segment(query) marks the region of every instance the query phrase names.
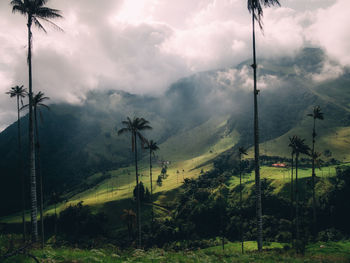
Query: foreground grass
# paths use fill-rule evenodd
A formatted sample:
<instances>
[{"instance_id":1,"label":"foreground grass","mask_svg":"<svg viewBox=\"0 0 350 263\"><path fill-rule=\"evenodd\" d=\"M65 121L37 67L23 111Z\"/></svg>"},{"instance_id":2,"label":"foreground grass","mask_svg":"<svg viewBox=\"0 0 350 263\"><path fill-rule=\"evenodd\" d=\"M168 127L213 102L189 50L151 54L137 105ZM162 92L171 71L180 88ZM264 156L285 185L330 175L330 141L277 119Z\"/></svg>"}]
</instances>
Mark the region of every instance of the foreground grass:
<instances>
[{"instance_id":1,"label":"foreground grass","mask_svg":"<svg viewBox=\"0 0 350 263\"><path fill-rule=\"evenodd\" d=\"M162 249L151 249L147 251L139 250L120 251L116 248L109 246L103 249L98 249L84 250L76 248L55 248L47 247L43 250L33 250L31 253L37 257L42 262L49 262L53 263L66 262L64 263L103 262L109 263L116 262L186 262L192 263L207 262L297 262L350 262L350 242L339 242L317 243L308 246L305 255L297 255L291 250L284 250L281 244L277 243L271 243L265 247L262 253L256 252L256 242L245 242L245 253L241 255L240 248L240 243L229 243L225 245L225 250L220 246L213 247L191 251L182 251L178 252L172 251L166 251ZM7 263L12 263L16 262L20 263L33 262L33 260L22 256L17 256L2 262Z\"/></svg>"}]
</instances>

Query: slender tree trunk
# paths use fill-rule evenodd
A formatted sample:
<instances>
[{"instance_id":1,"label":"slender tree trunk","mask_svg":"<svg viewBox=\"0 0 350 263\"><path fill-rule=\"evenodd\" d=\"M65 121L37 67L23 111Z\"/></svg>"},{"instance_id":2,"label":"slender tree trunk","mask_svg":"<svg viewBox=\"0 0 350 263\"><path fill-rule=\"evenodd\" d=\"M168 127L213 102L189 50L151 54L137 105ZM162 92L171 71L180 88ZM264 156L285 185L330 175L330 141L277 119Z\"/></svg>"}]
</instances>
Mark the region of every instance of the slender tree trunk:
<instances>
[{"instance_id":1,"label":"slender tree trunk","mask_svg":"<svg viewBox=\"0 0 350 263\"><path fill-rule=\"evenodd\" d=\"M57 216L56 205L57 207L56 202L57 202L55 199L54 203L55 201L54 211L55 209L55 223L54 228L55 238L57 235Z\"/></svg>"},{"instance_id":2,"label":"slender tree trunk","mask_svg":"<svg viewBox=\"0 0 350 263\"><path fill-rule=\"evenodd\" d=\"M291 237L293 242L294 233L293 220L293 211L294 207L293 203L294 201L294 197L293 192L294 194L293 183L293 172L294 164L293 162L294 156L293 152L291 156L292 157L291 164L291 179L290 196L290 206L291 210L290 212L291 230Z\"/></svg>"},{"instance_id":3,"label":"slender tree trunk","mask_svg":"<svg viewBox=\"0 0 350 263\"><path fill-rule=\"evenodd\" d=\"M141 248L141 216L140 197L140 193L139 180L138 173L137 154L137 142L136 133L133 134L134 138L134 143L135 161L136 178L137 192L137 215L138 233L138 248Z\"/></svg>"},{"instance_id":4,"label":"slender tree trunk","mask_svg":"<svg viewBox=\"0 0 350 263\"><path fill-rule=\"evenodd\" d=\"M151 194L151 221L152 225L151 226L153 230L154 215L153 204L153 191L152 174L152 152L150 148L150 178Z\"/></svg>"},{"instance_id":5,"label":"slender tree trunk","mask_svg":"<svg viewBox=\"0 0 350 263\"><path fill-rule=\"evenodd\" d=\"M244 251L244 245L243 228L243 221L242 204L242 162L240 157L240 223L241 245L241 252L243 255Z\"/></svg>"},{"instance_id":6,"label":"slender tree trunk","mask_svg":"<svg viewBox=\"0 0 350 263\"><path fill-rule=\"evenodd\" d=\"M258 107L257 96L259 92L257 89L257 65L256 60L255 37L255 21L254 14L252 11L252 16L253 38L253 62L252 66L254 73L254 146L255 168L255 175L256 197L256 202L257 224L257 240L258 250L261 251L262 249L262 210L261 193L261 189L259 157L259 137L258 114Z\"/></svg>"},{"instance_id":7,"label":"slender tree trunk","mask_svg":"<svg viewBox=\"0 0 350 263\"><path fill-rule=\"evenodd\" d=\"M295 190L296 206L296 216L295 214L296 220L296 240L299 241L300 239L299 222L299 193L298 176L298 154L296 154L296 164L295 162L296 170L295 186Z\"/></svg>"},{"instance_id":8,"label":"slender tree trunk","mask_svg":"<svg viewBox=\"0 0 350 263\"><path fill-rule=\"evenodd\" d=\"M316 120L314 117L313 127L312 140L313 138L312 145L312 196L313 214L313 222L312 227L314 238L316 234L316 207L315 188L315 148L315 139L316 135L315 126Z\"/></svg>"},{"instance_id":9,"label":"slender tree trunk","mask_svg":"<svg viewBox=\"0 0 350 263\"><path fill-rule=\"evenodd\" d=\"M37 173L39 173L40 193L40 214L41 234L41 246L43 250L44 244L44 240L45 242L44 235L44 228L43 209L43 181L40 164L40 148L39 135L38 128L37 113L37 109L35 105L34 104L34 108L35 128L36 145L37 163Z\"/></svg>"},{"instance_id":10,"label":"slender tree trunk","mask_svg":"<svg viewBox=\"0 0 350 263\"><path fill-rule=\"evenodd\" d=\"M224 212L223 210L224 210L221 206L220 211L221 224L221 228L222 244L222 248L223 252L225 248L225 243L224 239L225 237L224 224L224 220L223 216Z\"/></svg>"},{"instance_id":11,"label":"slender tree trunk","mask_svg":"<svg viewBox=\"0 0 350 263\"><path fill-rule=\"evenodd\" d=\"M32 18L30 14L28 17L28 25L27 23L28 31L28 56L29 80L29 149L30 153L29 158L30 176L31 188L31 227L32 241L37 243L38 239L37 213L37 192L36 181L35 158L35 147L34 140L33 117L33 102L32 79L32 68L31 57L32 39L31 26L32 22L31 20Z\"/></svg>"},{"instance_id":12,"label":"slender tree trunk","mask_svg":"<svg viewBox=\"0 0 350 263\"><path fill-rule=\"evenodd\" d=\"M22 238L24 244L26 241L26 231L25 212L25 179L23 171L22 160L21 140L20 123L20 116L19 99L19 95L17 95L17 115L18 119L17 123L18 133L18 168L20 175L21 179L22 205L22 215L23 233Z\"/></svg>"}]
</instances>

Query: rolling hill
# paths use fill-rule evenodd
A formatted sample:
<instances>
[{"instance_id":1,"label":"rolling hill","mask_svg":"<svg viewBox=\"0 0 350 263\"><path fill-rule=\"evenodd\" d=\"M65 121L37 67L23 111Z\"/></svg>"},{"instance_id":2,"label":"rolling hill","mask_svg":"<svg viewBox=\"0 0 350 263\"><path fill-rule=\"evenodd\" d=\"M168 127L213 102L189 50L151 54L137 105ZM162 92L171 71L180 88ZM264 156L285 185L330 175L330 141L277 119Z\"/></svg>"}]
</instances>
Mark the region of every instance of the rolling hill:
<instances>
[{"instance_id":1,"label":"rolling hill","mask_svg":"<svg viewBox=\"0 0 350 263\"><path fill-rule=\"evenodd\" d=\"M156 97L136 95L120 91L102 90L88 93L84 102L80 105L57 104L51 105L51 110L43 113L44 122L40 126L41 154L46 200L54 190L71 200L89 199L93 202L111 199L118 199L130 196L130 190L134 182L129 136L117 136L116 130L121 127L121 121L128 116L140 116L150 121L153 130L145 133L146 137L157 141L160 146L157 159L170 161L169 172L174 176L157 191L172 190L181 184L181 177L196 177L202 169L207 170L211 169L213 159L223 153L230 154L236 145L251 146L253 137L252 84L251 71L247 60L236 67L198 73L173 83L163 95ZM320 49L308 48L302 50L294 57L288 57L276 60L262 58L259 62L259 86L260 90L259 103L262 155L289 156L289 150L287 146L288 136L296 134L310 141L311 137L311 119L305 115L316 105L320 105L325 115L325 120L318 123L317 151L329 150L333 157L341 161L350 161L350 89L350 71L329 60ZM20 201L19 181L16 170L16 122L0 133L0 169L1 173L0 198L8 201L0 203L0 217L18 211ZM147 153L139 150L141 160L141 174L147 175ZM26 135L27 117L23 117L22 125L24 146L28 144ZM110 179L94 184L99 176L109 174ZM124 188L120 191L113 196L113 189ZM160 167L157 167L154 174L159 174Z\"/></svg>"}]
</instances>

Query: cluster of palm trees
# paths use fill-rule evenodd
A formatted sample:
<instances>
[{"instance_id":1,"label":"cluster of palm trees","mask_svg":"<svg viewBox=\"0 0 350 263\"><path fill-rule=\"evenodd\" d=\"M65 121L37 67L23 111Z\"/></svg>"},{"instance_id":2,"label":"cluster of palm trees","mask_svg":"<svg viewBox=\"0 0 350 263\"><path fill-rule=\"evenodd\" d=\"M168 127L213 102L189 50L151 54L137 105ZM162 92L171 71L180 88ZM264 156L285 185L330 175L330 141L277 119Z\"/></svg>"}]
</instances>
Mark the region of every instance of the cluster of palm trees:
<instances>
[{"instance_id":1,"label":"cluster of palm trees","mask_svg":"<svg viewBox=\"0 0 350 263\"><path fill-rule=\"evenodd\" d=\"M149 124L149 122L143 118L135 117L132 119L127 116L127 120L121 122L124 127L118 130L118 136L122 134L127 133L131 134L131 148L134 153L135 166L136 182L136 187L137 195L136 193L137 211L136 215L138 234L138 247L141 248L142 239L141 238L141 212L140 187L139 179L138 166L137 141L139 140L141 144L141 147L149 150L150 173L151 195L152 217L152 224L154 219L153 206L153 198L152 175L152 156L154 156L154 152L160 148L156 145L158 144L152 140L148 141L141 132L146 130L150 130L153 128Z\"/></svg>"},{"instance_id":2,"label":"cluster of palm trees","mask_svg":"<svg viewBox=\"0 0 350 263\"><path fill-rule=\"evenodd\" d=\"M311 156L312 162L312 197L313 217L312 222L313 228L315 231L316 223L316 208L315 185L315 163L321 154L315 151L316 125L316 119L323 120L325 115L321 111L320 106L314 106L313 112L307 115L308 116L313 118L312 143L312 149L305 143L305 139L300 138L299 136L295 135L289 138L289 145L288 145L291 149L291 182L290 186L291 210L291 221L293 221L294 207L295 202L295 232L296 236L295 237L298 242L300 239L300 229L299 196L298 173L298 163L300 154ZM295 162L295 185L293 185L293 168ZM312 234L316 234L315 232Z\"/></svg>"},{"instance_id":3,"label":"cluster of palm trees","mask_svg":"<svg viewBox=\"0 0 350 263\"><path fill-rule=\"evenodd\" d=\"M26 90L23 86L16 86L11 88L6 94L9 94L11 98L16 97L17 105L17 117L18 149L18 170L21 177L21 185L22 207L22 219L23 229L22 238L25 243L26 239L26 233L25 210L25 178L23 168L21 136L20 112L29 107L29 103L24 105L23 104L23 98L29 97L29 93ZM40 192L40 211L41 231L41 235L42 247L44 243L44 233L43 210L43 182L42 175L40 167L40 144L39 137L38 114L42 118L42 113L40 108L45 107L43 108L50 109L44 102L50 98L45 96L43 92L39 91L38 93L34 95L32 105L33 105L34 121L35 134L34 138L35 142L36 169L39 174ZM21 101L22 107L20 107L19 101Z\"/></svg>"},{"instance_id":4,"label":"cluster of palm trees","mask_svg":"<svg viewBox=\"0 0 350 263\"><path fill-rule=\"evenodd\" d=\"M19 119L19 99L27 95L29 99L29 102L27 106L29 109L29 159L30 181L31 211L31 237L33 242L38 242L37 209L37 190L36 177L38 166L36 165L36 161L40 163L36 155L40 156L39 151L37 117L37 112L40 106L48 107L41 102L49 98L43 96L45 95L39 91L34 97L32 81L32 57L33 39L32 28L33 24L39 29L44 31L46 34L46 30L42 24L42 20L58 28L50 19L60 18L62 17L59 10L53 9L46 6L48 0L12 0L10 3L13 13L19 13L27 17L28 47L28 51L27 58L29 83L28 84L28 92L22 86L11 89L10 96L17 98L18 117ZM24 181L24 175L22 170L22 210L23 232L23 239L25 240L25 221L24 208L25 210L24 195L25 190ZM42 241L42 246L44 241L43 232L43 223L42 208L43 204L42 185L42 179L40 176L41 207L40 211L41 215ZM18 119L18 135L19 155L20 156L21 147L20 138L20 123ZM34 136L34 127L36 136Z\"/></svg>"}]
</instances>

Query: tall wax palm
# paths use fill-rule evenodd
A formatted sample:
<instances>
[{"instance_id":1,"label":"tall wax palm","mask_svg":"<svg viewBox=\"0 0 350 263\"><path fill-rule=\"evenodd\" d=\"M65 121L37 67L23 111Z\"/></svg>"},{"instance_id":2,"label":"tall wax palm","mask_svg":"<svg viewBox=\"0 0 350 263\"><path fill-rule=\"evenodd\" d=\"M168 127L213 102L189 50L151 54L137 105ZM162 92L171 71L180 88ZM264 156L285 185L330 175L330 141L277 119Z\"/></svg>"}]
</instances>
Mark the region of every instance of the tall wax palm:
<instances>
[{"instance_id":1,"label":"tall wax palm","mask_svg":"<svg viewBox=\"0 0 350 263\"><path fill-rule=\"evenodd\" d=\"M40 144L38 126L38 112L42 118L42 112L41 114L40 108L44 108L49 109L47 105L43 103L45 100L49 100L49 97L45 97L44 93L40 91L38 93L34 95L33 100L34 117L35 129L35 137L36 159L36 171L39 175L40 191L40 210L41 232L41 244L43 249L44 243L44 230L43 209L43 182L41 169L40 164ZM22 109L29 107L28 103L27 105L22 106Z\"/></svg>"},{"instance_id":2,"label":"tall wax palm","mask_svg":"<svg viewBox=\"0 0 350 263\"><path fill-rule=\"evenodd\" d=\"M295 198L296 206L295 210L296 226L296 238L299 242L300 238L300 234L299 217L299 195L298 174L298 163L299 155L301 154L310 155L310 148L305 143L305 139L301 139L301 138L297 136L293 136L294 139L290 145L295 154Z\"/></svg>"},{"instance_id":3,"label":"tall wax palm","mask_svg":"<svg viewBox=\"0 0 350 263\"><path fill-rule=\"evenodd\" d=\"M315 106L312 113L306 115L313 118L313 122L312 141L312 150L311 154L312 158L312 194L313 214L313 226L314 230L316 226L316 207L315 188L315 176L316 178L315 171L315 157L317 157L317 155L315 155L315 139L317 135L316 132L316 121L317 119L322 120L324 119L324 115L321 111L321 110L320 106ZM313 234L315 234L315 230L314 232Z\"/></svg>"},{"instance_id":4,"label":"tall wax palm","mask_svg":"<svg viewBox=\"0 0 350 263\"><path fill-rule=\"evenodd\" d=\"M33 98L34 119L35 125L35 135L36 157L37 160L36 165L36 170L39 175L40 189L40 210L41 232L41 243L43 249L44 243L44 231L43 210L43 184L42 173L40 165L40 144L38 126L38 113L42 116L40 109L40 108L45 107L43 108L50 109L47 105L43 103L45 100L49 100L49 97L45 97L44 92L43 94L40 90ZM22 108L30 106L26 105Z\"/></svg>"},{"instance_id":5,"label":"tall wax palm","mask_svg":"<svg viewBox=\"0 0 350 263\"><path fill-rule=\"evenodd\" d=\"M137 153L137 138L139 138L142 144L142 145L146 143L147 143L147 141L143 135L142 136L141 131L153 129L149 125L149 121L145 120L144 118L134 117L132 121L128 116L126 121L122 121L122 123L124 127L118 131L118 135L120 135L126 133L131 133L131 137L132 151L134 152L135 160L136 183L137 191L137 214L138 236L138 247L141 248L141 216L140 201L139 176L138 172Z\"/></svg>"},{"instance_id":6,"label":"tall wax palm","mask_svg":"<svg viewBox=\"0 0 350 263\"><path fill-rule=\"evenodd\" d=\"M296 137L295 135L291 137L289 137L289 145L287 146L291 147L291 178L290 195L290 199L291 211L290 218L291 222L293 222L293 204L294 200L293 181L293 172L294 164L295 146L295 141ZM292 224L292 228L291 233L293 233L293 224ZM293 239L293 234L292 235L292 241Z\"/></svg>"},{"instance_id":7,"label":"tall wax palm","mask_svg":"<svg viewBox=\"0 0 350 263\"><path fill-rule=\"evenodd\" d=\"M157 143L152 140L150 140L145 148L149 150L150 157L149 155L150 167L150 180L151 192L151 196L152 214L152 227L153 225L154 218L153 203L153 190L152 173L152 155L154 156L155 154L153 153L159 149Z\"/></svg>"},{"instance_id":8,"label":"tall wax palm","mask_svg":"<svg viewBox=\"0 0 350 263\"><path fill-rule=\"evenodd\" d=\"M22 207L22 213L23 235L23 242L27 241L26 240L26 232L25 211L25 179L24 174L22 168L23 168L22 163L21 152L21 141L20 120L20 100L22 105L23 103L22 99L27 95L26 89L22 87L24 85L20 86L16 86L11 88L10 91L6 92L6 94L9 94L11 98L16 97L17 103L17 121L18 143L18 167L19 173L21 177Z\"/></svg>"},{"instance_id":9,"label":"tall wax palm","mask_svg":"<svg viewBox=\"0 0 350 263\"><path fill-rule=\"evenodd\" d=\"M257 239L258 249L260 252L262 249L262 215L261 192L260 171L259 162L259 137L258 114L258 109L257 96L259 92L257 88L257 71L255 40L255 21L257 21L261 29L263 28L262 20L263 14L263 6L268 7L275 5L280 5L279 0L248 0L247 4L249 12L252 14L252 27L253 49L253 62L252 66L254 74L254 146L255 168L255 174L256 196L257 227L258 233Z\"/></svg>"},{"instance_id":10,"label":"tall wax palm","mask_svg":"<svg viewBox=\"0 0 350 263\"><path fill-rule=\"evenodd\" d=\"M242 169L242 159L244 155L247 155L247 150L243 147L239 147L238 150L239 157L240 163L240 211L241 215L240 222L241 246L241 252L244 253L244 245L243 228L243 223L242 206Z\"/></svg>"},{"instance_id":11,"label":"tall wax palm","mask_svg":"<svg viewBox=\"0 0 350 263\"><path fill-rule=\"evenodd\" d=\"M32 239L35 243L38 239L37 216L37 207L36 184L35 155L34 131L33 126L33 108L32 69L32 42L33 38L31 29L33 24L41 30L46 31L40 21L45 21L58 28L58 27L48 19L62 18L59 10L46 7L46 5L49 0L13 0L9 3L12 5L12 13L19 13L27 17L28 45L28 52L27 57L29 81L29 129L29 148L30 152L29 161L31 188L31 217L32 227L31 231L32 235Z\"/></svg>"}]
</instances>

